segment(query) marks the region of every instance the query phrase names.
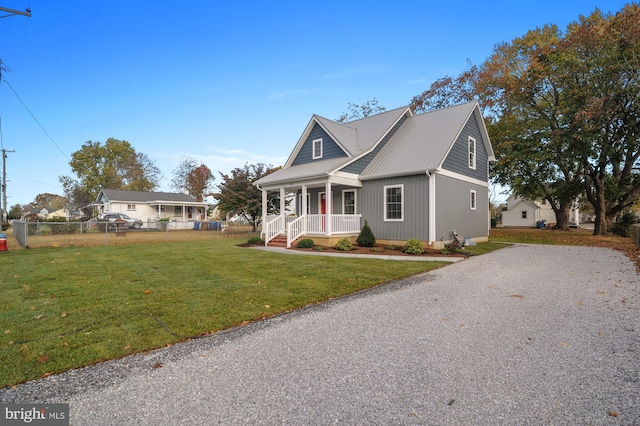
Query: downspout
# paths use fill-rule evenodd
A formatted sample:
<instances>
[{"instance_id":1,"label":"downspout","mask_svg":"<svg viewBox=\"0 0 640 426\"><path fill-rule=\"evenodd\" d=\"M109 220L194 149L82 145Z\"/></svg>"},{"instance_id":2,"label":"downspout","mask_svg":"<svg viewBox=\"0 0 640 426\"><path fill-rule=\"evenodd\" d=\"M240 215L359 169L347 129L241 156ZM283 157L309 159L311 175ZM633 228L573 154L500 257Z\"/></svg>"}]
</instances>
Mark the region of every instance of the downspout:
<instances>
[{"instance_id":1,"label":"downspout","mask_svg":"<svg viewBox=\"0 0 640 426\"><path fill-rule=\"evenodd\" d=\"M435 180L435 174L432 175L429 170L426 170L426 174L428 178L428 225L429 229L428 234L428 241L429 245L433 245L435 243L436 227L436 200L435 193L436 189Z\"/></svg>"}]
</instances>

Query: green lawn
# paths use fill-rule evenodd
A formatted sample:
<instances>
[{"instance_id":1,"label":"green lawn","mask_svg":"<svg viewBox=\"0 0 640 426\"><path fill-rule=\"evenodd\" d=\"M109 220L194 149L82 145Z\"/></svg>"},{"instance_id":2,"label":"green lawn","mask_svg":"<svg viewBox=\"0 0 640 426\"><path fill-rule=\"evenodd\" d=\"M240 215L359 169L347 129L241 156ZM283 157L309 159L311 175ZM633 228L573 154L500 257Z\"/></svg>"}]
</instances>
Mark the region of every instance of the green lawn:
<instances>
[{"instance_id":1,"label":"green lawn","mask_svg":"<svg viewBox=\"0 0 640 426\"><path fill-rule=\"evenodd\" d=\"M110 246L72 247L6 251L0 256L0 388L66 370L155 348L304 306L444 266L447 262L414 262L299 255L285 255L238 247L242 240L236 238Z\"/></svg>"}]
</instances>

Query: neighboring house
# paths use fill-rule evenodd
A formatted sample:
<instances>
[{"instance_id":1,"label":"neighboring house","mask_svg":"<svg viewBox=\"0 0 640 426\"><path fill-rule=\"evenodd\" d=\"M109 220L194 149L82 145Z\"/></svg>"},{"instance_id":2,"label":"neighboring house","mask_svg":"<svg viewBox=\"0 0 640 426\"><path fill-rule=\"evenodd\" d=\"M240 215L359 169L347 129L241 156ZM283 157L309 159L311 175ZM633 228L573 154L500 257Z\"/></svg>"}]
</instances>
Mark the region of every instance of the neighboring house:
<instances>
[{"instance_id":1,"label":"neighboring house","mask_svg":"<svg viewBox=\"0 0 640 426\"><path fill-rule=\"evenodd\" d=\"M537 227L538 222L545 221L547 226L554 226L557 222L556 216L551 206L546 200L532 201L512 194L507 200L507 210L502 212L502 227ZM579 212L577 202L571 211L569 220L570 226L579 227Z\"/></svg>"},{"instance_id":2,"label":"neighboring house","mask_svg":"<svg viewBox=\"0 0 640 426\"><path fill-rule=\"evenodd\" d=\"M206 219L207 202L197 202L194 197L188 194L178 193L135 191L108 189L101 189L95 201L92 205L96 210L98 214L106 212L114 212L123 213L131 217L140 219L146 224L167 218L176 223L176 228L188 229L194 227L192 222Z\"/></svg>"},{"instance_id":3,"label":"neighboring house","mask_svg":"<svg viewBox=\"0 0 640 426\"><path fill-rule=\"evenodd\" d=\"M45 220L57 218L67 218L67 210L63 208L59 209L48 207L32 207L29 211L24 217L32 218L30 220Z\"/></svg>"},{"instance_id":4,"label":"neighboring house","mask_svg":"<svg viewBox=\"0 0 640 426\"><path fill-rule=\"evenodd\" d=\"M320 239L329 244L341 238L357 236L366 219L379 243L400 244L414 237L425 245L440 246L453 239L452 231L477 241L487 240L490 226L488 186L489 161L494 161L494 154L478 104L473 102L414 116L408 106L347 123L341 123L313 115L283 168L253 183L262 191L262 206L265 213L268 192L279 192L281 200L280 216L263 218L263 231L266 245L276 236L286 234L288 247L296 239L302 236ZM285 215L282 201L287 193L296 193L296 217Z\"/></svg>"}]
</instances>

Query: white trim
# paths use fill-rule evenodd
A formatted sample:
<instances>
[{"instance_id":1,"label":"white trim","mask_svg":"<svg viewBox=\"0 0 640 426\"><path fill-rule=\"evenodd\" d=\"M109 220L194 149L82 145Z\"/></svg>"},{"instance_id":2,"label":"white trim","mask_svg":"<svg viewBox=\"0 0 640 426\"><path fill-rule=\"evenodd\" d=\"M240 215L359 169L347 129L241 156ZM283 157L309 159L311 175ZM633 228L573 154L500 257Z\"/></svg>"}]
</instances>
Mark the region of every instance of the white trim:
<instances>
[{"instance_id":1,"label":"white trim","mask_svg":"<svg viewBox=\"0 0 640 426\"><path fill-rule=\"evenodd\" d=\"M385 185L383 188L384 193L383 194L383 222L400 222L404 221L404 203L405 199L404 194L404 184L395 184L393 185ZM401 196L400 203L400 218L387 218L387 189L392 188L400 188L400 198Z\"/></svg>"},{"instance_id":2,"label":"white trim","mask_svg":"<svg viewBox=\"0 0 640 426\"><path fill-rule=\"evenodd\" d=\"M468 138L468 165L470 169L476 170L477 160L477 144L476 139L470 136Z\"/></svg>"},{"instance_id":3,"label":"white trim","mask_svg":"<svg viewBox=\"0 0 640 426\"><path fill-rule=\"evenodd\" d=\"M429 190L428 197L428 209L429 215L428 222L429 230L428 232L429 244L435 243L436 233L436 174L427 171L427 175L429 180L428 185Z\"/></svg>"},{"instance_id":4,"label":"white trim","mask_svg":"<svg viewBox=\"0 0 640 426\"><path fill-rule=\"evenodd\" d=\"M475 211L476 209L477 211L477 194L476 190L470 190L470 194L469 198L470 204L470 209Z\"/></svg>"},{"instance_id":5,"label":"white trim","mask_svg":"<svg viewBox=\"0 0 640 426\"><path fill-rule=\"evenodd\" d=\"M436 173L440 175L456 179L465 182L473 184L484 187L489 187L488 182L473 178L457 173L447 170L442 169L438 169Z\"/></svg>"},{"instance_id":6,"label":"white trim","mask_svg":"<svg viewBox=\"0 0 640 426\"><path fill-rule=\"evenodd\" d=\"M357 191L354 189L346 189L342 190L342 215L349 214L345 212L345 193L348 192L353 192L354 196L353 200L354 202L354 210L353 215L357 214Z\"/></svg>"},{"instance_id":7,"label":"white trim","mask_svg":"<svg viewBox=\"0 0 640 426\"><path fill-rule=\"evenodd\" d=\"M321 159L323 156L323 139L321 138L317 138L319 139L314 139L312 142L312 159ZM316 154L316 144L319 144L319 154Z\"/></svg>"}]
</instances>

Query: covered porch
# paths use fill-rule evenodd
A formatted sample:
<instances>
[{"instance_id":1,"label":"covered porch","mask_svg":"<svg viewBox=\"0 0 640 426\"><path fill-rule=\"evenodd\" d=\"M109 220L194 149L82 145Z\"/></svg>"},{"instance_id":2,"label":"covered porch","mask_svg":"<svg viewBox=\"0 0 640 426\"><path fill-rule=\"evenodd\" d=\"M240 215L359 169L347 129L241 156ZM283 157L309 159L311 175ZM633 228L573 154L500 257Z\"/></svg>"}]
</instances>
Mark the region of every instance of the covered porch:
<instances>
[{"instance_id":1,"label":"covered porch","mask_svg":"<svg viewBox=\"0 0 640 426\"><path fill-rule=\"evenodd\" d=\"M357 194L361 184L359 180L349 176L340 176L332 175L316 181L311 180L303 183L281 183L277 185L265 185L259 188L262 192L262 210L263 214L262 229L263 238L266 246L277 236L286 236L286 247L289 248L296 239L305 237L329 240L356 235L360 232L362 225L362 215L357 212ZM271 192L277 192L279 196L279 213L275 215L268 215L268 197ZM295 208L295 214L287 214L286 201L287 194L295 194L294 202Z\"/></svg>"}]
</instances>

